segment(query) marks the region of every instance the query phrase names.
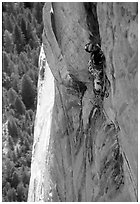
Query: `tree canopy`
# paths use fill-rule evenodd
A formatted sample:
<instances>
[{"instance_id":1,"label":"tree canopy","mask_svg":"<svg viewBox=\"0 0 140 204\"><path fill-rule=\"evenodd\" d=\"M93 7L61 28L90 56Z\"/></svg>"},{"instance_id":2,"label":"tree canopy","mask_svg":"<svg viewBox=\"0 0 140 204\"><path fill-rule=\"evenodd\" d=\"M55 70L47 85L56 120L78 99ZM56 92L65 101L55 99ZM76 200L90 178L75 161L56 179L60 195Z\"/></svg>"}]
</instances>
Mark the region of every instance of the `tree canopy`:
<instances>
[{"instance_id":1,"label":"tree canopy","mask_svg":"<svg viewBox=\"0 0 140 204\"><path fill-rule=\"evenodd\" d=\"M36 109L37 86L38 76L38 60L40 48L42 41L43 22L42 21L42 10L44 3L38 2L39 3L31 2L3 2L2 5L2 102L2 118L3 122L2 141L3 142L2 147L2 191L3 201L8 202L26 202L27 200L28 188L30 176L30 170L32 149L34 120Z\"/></svg>"}]
</instances>

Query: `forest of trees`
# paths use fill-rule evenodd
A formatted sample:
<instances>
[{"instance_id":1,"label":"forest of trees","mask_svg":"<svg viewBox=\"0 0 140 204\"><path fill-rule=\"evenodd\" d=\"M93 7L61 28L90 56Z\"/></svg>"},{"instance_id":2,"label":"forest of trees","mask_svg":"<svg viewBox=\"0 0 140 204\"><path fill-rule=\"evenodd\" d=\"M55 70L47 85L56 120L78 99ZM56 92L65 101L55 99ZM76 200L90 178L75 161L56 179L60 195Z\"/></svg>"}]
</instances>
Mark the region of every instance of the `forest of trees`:
<instances>
[{"instance_id":1,"label":"forest of trees","mask_svg":"<svg viewBox=\"0 0 140 204\"><path fill-rule=\"evenodd\" d=\"M2 145L2 194L4 202L16 202L27 201L29 181L30 179L30 174L31 158L33 138L34 122L36 112L37 98L38 65L38 60L42 37L43 26L42 15L42 10L44 3L35 2L29 3L20 2L16 3L12 2L6 2L2 4L2 75L2 120L3 124Z\"/></svg>"}]
</instances>

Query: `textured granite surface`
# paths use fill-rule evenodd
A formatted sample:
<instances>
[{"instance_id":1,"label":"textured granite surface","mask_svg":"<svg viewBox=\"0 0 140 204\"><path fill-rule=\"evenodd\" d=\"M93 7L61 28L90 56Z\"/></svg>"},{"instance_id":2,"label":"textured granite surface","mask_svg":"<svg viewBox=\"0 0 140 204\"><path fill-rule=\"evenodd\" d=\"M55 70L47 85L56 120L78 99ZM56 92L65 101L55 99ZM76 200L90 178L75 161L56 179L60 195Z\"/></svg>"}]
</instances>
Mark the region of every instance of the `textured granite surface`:
<instances>
[{"instance_id":1,"label":"textured granite surface","mask_svg":"<svg viewBox=\"0 0 140 204\"><path fill-rule=\"evenodd\" d=\"M138 72L137 67L137 54L138 50L137 45L137 32L138 26L137 17L138 13L137 3L67 3L54 3L45 3L43 14L44 27L43 40L39 61L38 102L34 134L34 141L32 157L31 174L28 201L86 201L90 202L105 201L137 201L137 168L138 163L137 159L138 147L137 118L138 99L137 76ZM109 97L103 100L96 98L93 89L93 83L88 72L88 63L90 56L84 49L85 44L89 42L89 39L96 43L100 43L106 58L106 67L105 71L110 81L111 85L109 92Z\"/></svg>"}]
</instances>

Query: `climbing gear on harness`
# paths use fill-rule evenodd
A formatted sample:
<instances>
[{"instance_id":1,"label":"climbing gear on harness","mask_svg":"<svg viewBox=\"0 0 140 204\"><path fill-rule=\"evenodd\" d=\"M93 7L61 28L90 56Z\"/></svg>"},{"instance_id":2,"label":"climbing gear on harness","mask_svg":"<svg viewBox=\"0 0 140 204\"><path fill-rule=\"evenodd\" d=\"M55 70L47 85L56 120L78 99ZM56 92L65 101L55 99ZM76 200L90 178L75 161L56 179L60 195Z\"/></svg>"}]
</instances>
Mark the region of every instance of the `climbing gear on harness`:
<instances>
[{"instance_id":1,"label":"climbing gear on harness","mask_svg":"<svg viewBox=\"0 0 140 204\"><path fill-rule=\"evenodd\" d=\"M103 53L103 52L98 44L93 45L91 42L89 44L88 42L85 46L85 48L86 52L92 53L91 54L91 61L94 66L103 65L103 64L105 61L105 57ZM97 67L100 68L100 67L101 66Z\"/></svg>"}]
</instances>

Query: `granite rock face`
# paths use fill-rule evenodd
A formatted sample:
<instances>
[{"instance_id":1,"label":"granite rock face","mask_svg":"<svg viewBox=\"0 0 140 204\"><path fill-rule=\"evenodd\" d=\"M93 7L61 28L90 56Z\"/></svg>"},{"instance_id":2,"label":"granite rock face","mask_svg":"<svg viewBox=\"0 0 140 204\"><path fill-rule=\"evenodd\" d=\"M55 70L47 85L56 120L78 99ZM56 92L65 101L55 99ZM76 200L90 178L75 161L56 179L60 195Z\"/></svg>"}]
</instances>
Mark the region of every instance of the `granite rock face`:
<instances>
[{"instance_id":1,"label":"granite rock face","mask_svg":"<svg viewBox=\"0 0 140 204\"><path fill-rule=\"evenodd\" d=\"M137 188L138 176L138 111L138 7L137 3L99 3L97 7L98 19L100 31L100 35L102 40L102 47L104 51L106 57L107 65L107 74L110 80L111 84L111 98L110 103L106 102L104 105L106 112L110 113L110 108L112 108L114 112L115 119L119 124L121 131L121 142L122 148L125 153L125 162L128 169L130 177L133 182L132 186L128 184L128 188L133 189L133 190Z\"/></svg>"},{"instance_id":2,"label":"granite rock face","mask_svg":"<svg viewBox=\"0 0 140 204\"><path fill-rule=\"evenodd\" d=\"M90 202L103 201L137 201L137 183L138 179L137 172L138 165L137 156L138 152L137 147L138 134L137 129L138 96L137 83L137 63L138 53L137 42L138 38L137 34L138 24L137 20L138 16L137 3L82 3L78 2L56 3L45 3L43 14L44 27L43 40L39 61L38 101L34 135L34 141L32 157L30 186L29 187L28 201L86 201ZM95 94L93 90L93 82L88 70L88 62L90 58L90 54L85 51L84 46L90 41L100 44L104 52L106 60L106 66L105 71L111 85L109 88L109 97L102 99Z\"/></svg>"}]
</instances>

